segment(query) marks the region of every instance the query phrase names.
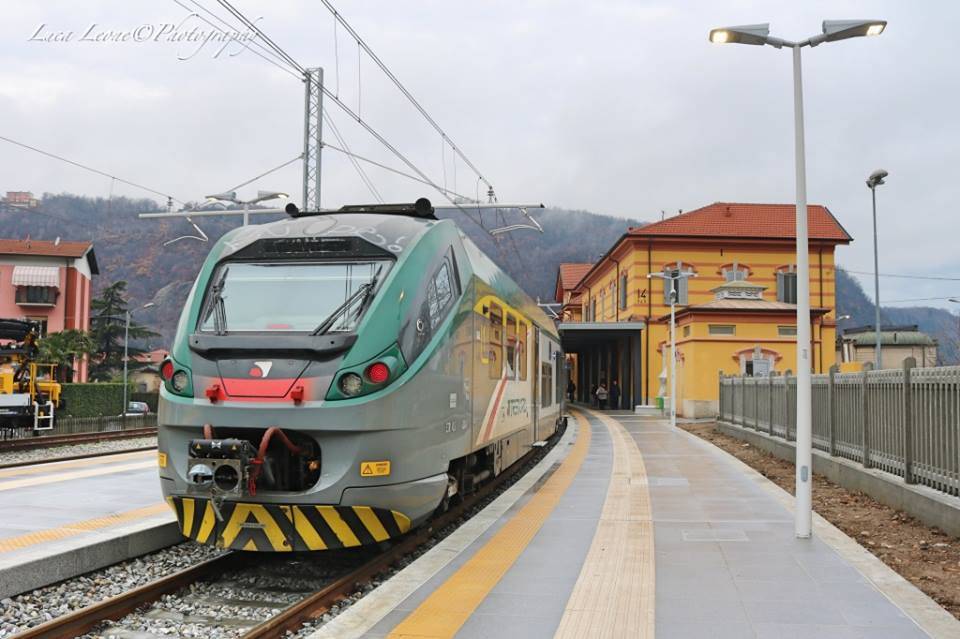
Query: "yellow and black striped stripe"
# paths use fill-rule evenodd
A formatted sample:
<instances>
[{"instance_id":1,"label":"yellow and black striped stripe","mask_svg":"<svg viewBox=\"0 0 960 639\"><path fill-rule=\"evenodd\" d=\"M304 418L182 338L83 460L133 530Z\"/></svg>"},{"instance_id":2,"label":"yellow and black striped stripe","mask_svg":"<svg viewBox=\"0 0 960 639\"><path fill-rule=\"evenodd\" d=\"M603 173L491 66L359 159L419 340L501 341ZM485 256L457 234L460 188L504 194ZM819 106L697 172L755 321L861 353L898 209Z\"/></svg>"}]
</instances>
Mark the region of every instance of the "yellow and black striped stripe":
<instances>
[{"instance_id":1,"label":"yellow and black striped stripe","mask_svg":"<svg viewBox=\"0 0 960 639\"><path fill-rule=\"evenodd\" d=\"M410 519L403 514L392 510L362 506L261 504L225 501L220 507L222 521L218 520L210 500L190 497L171 497L167 499L175 511L183 535L201 543L212 544L225 548L254 551L312 551L345 548L372 544L400 536L410 529Z\"/></svg>"}]
</instances>

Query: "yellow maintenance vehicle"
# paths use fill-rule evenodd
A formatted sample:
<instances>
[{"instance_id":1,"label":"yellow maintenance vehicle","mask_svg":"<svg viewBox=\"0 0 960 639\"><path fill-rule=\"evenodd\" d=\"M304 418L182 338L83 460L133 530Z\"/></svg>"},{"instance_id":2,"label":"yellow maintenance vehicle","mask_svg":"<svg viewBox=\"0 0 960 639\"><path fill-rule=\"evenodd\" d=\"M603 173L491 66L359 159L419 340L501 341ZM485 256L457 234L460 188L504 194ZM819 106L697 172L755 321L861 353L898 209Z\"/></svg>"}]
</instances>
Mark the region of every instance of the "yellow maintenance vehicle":
<instances>
[{"instance_id":1,"label":"yellow maintenance vehicle","mask_svg":"<svg viewBox=\"0 0 960 639\"><path fill-rule=\"evenodd\" d=\"M62 387L56 380L56 364L37 364L39 334L40 326L35 322L11 319L0 319L0 429L31 428L35 431L49 430L53 428L56 409L60 407Z\"/></svg>"}]
</instances>

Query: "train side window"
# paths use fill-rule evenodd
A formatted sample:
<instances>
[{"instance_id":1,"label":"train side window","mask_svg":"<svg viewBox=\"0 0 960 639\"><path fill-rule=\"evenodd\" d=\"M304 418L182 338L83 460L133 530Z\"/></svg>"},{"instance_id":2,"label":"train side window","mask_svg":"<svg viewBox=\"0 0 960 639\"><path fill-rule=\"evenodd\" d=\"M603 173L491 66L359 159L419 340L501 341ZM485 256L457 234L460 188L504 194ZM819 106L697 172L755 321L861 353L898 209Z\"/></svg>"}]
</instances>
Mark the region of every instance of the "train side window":
<instances>
[{"instance_id":1,"label":"train side window","mask_svg":"<svg viewBox=\"0 0 960 639\"><path fill-rule=\"evenodd\" d=\"M553 403L553 371L552 362L548 361L541 361L541 407L550 407Z\"/></svg>"},{"instance_id":2,"label":"train side window","mask_svg":"<svg viewBox=\"0 0 960 639\"><path fill-rule=\"evenodd\" d=\"M497 303L491 302L488 316L489 328L489 344L487 349L489 378L499 380L502 374L503 332L503 310Z\"/></svg>"},{"instance_id":3,"label":"train side window","mask_svg":"<svg viewBox=\"0 0 960 639\"><path fill-rule=\"evenodd\" d=\"M518 379L522 381L527 380L528 358L528 352L527 347L529 327L527 323L518 320L518 360L519 364L518 375Z\"/></svg>"},{"instance_id":4,"label":"train side window","mask_svg":"<svg viewBox=\"0 0 960 639\"><path fill-rule=\"evenodd\" d=\"M506 378L510 380L517 380L517 359L518 355L517 332L517 317L512 313L508 313L506 325L506 354L504 359L507 367Z\"/></svg>"},{"instance_id":5,"label":"train side window","mask_svg":"<svg viewBox=\"0 0 960 639\"><path fill-rule=\"evenodd\" d=\"M452 278L452 271L448 260L444 260L437 271L429 288L427 297L431 328L435 329L445 317L454 297L454 286Z\"/></svg>"}]
</instances>

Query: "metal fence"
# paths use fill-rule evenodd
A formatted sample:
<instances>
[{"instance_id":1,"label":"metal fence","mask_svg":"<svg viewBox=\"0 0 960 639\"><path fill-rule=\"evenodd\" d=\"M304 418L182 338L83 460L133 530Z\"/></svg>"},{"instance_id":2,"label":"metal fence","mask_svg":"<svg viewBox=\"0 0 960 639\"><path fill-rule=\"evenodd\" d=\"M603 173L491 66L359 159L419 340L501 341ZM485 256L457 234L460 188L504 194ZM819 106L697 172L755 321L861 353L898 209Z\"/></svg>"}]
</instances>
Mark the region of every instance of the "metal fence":
<instances>
[{"instance_id":1,"label":"metal fence","mask_svg":"<svg viewBox=\"0 0 960 639\"><path fill-rule=\"evenodd\" d=\"M83 418L77 417L57 417L53 429L35 432L30 428L0 428L0 440L17 439L39 436L131 430L146 428L155 428L157 424L157 415L152 413L144 415L110 416L103 416Z\"/></svg>"},{"instance_id":2,"label":"metal fence","mask_svg":"<svg viewBox=\"0 0 960 639\"><path fill-rule=\"evenodd\" d=\"M908 358L902 369L812 375L812 411L813 447L830 455L841 457L902 477L908 483L921 484L954 496L960 495L960 366L948 367L916 368L914 358ZM796 434L796 378L788 373L782 376L760 377L720 377L719 416L721 420L793 441Z\"/></svg>"}]
</instances>

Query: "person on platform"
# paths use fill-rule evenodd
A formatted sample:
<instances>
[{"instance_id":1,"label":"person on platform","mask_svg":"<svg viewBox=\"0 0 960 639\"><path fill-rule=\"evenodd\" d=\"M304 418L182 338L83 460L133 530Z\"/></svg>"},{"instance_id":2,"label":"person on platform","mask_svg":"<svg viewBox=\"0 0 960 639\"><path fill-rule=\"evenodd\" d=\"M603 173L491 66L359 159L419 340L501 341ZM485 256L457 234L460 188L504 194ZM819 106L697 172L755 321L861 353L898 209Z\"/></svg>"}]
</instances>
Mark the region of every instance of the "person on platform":
<instances>
[{"instance_id":1,"label":"person on platform","mask_svg":"<svg viewBox=\"0 0 960 639\"><path fill-rule=\"evenodd\" d=\"M598 407L598 402L596 394L598 386L596 384L592 384L590 392L590 402L594 407Z\"/></svg>"},{"instance_id":2,"label":"person on platform","mask_svg":"<svg viewBox=\"0 0 960 639\"><path fill-rule=\"evenodd\" d=\"M597 388L596 392L596 396L599 409L604 410L607 408L608 391L605 385L601 382Z\"/></svg>"},{"instance_id":3,"label":"person on platform","mask_svg":"<svg viewBox=\"0 0 960 639\"><path fill-rule=\"evenodd\" d=\"M566 389L568 400L572 402L575 399L576 387L575 383L574 383L571 378L568 382L567 389Z\"/></svg>"},{"instance_id":4,"label":"person on platform","mask_svg":"<svg viewBox=\"0 0 960 639\"><path fill-rule=\"evenodd\" d=\"M611 382L611 388L609 389L609 393L610 405L611 409L620 409L620 400L621 394L620 389L616 380Z\"/></svg>"}]
</instances>

